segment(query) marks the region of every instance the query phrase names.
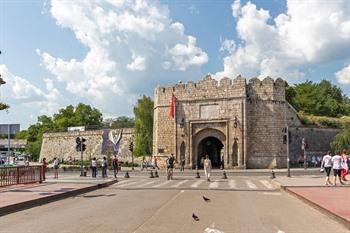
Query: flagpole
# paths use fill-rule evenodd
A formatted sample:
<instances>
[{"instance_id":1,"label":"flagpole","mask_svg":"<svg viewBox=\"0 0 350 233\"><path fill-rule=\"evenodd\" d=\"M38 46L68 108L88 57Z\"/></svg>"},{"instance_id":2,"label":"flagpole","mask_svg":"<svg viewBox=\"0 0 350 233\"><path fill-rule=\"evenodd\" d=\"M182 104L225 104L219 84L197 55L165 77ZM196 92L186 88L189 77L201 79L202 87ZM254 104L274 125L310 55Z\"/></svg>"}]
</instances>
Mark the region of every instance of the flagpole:
<instances>
[{"instance_id":1,"label":"flagpole","mask_svg":"<svg viewBox=\"0 0 350 233\"><path fill-rule=\"evenodd\" d=\"M175 156L176 162L178 157L177 154L177 128L176 113L176 105L177 103L175 95L173 93L174 97L174 117L175 133L175 145L174 143L175 150Z\"/></svg>"}]
</instances>

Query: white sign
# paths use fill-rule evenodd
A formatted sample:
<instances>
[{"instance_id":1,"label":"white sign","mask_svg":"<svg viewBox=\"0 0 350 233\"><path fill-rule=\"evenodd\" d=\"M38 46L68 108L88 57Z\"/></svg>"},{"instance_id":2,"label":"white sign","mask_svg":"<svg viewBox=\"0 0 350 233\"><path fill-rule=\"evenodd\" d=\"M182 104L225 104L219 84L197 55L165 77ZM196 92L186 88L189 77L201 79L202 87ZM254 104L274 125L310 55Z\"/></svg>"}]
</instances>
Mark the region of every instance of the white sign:
<instances>
[{"instance_id":1,"label":"white sign","mask_svg":"<svg viewBox=\"0 0 350 233\"><path fill-rule=\"evenodd\" d=\"M68 132L75 131L85 131L85 126L80 126L76 127L68 127Z\"/></svg>"},{"instance_id":2,"label":"white sign","mask_svg":"<svg viewBox=\"0 0 350 233\"><path fill-rule=\"evenodd\" d=\"M206 119L219 118L219 114L220 106L218 105L201 105L200 108L200 118L202 119Z\"/></svg>"}]
</instances>

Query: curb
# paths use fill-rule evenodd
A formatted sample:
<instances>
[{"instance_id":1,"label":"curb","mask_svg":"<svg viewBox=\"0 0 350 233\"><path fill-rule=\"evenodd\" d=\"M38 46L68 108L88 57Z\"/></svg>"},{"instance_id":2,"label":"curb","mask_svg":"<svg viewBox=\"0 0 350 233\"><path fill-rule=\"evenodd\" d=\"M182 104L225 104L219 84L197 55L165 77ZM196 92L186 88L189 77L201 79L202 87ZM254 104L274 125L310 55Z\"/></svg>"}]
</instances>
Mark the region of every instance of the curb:
<instances>
[{"instance_id":1,"label":"curb","mask_svg":"<svg viewBox=\"0 0 350 233\"><path fill-rule=\"evenodd\" d=\"M118 182L117 180L113 180L108 182L104 183L97 184L87 187L63 193L61 193L54 195L40 198L23 202L18 203L3 207L0 208L0 217L5 215L23 210L34 207L46 204L60 200L70 197L89 192L93 191L110 186L111 185Z\"/></svg>"},{"instance_id":2,"label":"curb","mask_svg":"<svg viewBox=\"0 0 350 233\"><path fill-rule=\"evenodd\" d=\"M285 186L281 185L281 189L302 201L312 207L320 211L322 211L324 212L333 219L342 224L349 229L350 229L350 221L325 208L310 200L288 189L290 187L294 188L295 187L311 187L309 186ZM322 187L324 187L323 185Z\"/></svg>"}]
</instances>

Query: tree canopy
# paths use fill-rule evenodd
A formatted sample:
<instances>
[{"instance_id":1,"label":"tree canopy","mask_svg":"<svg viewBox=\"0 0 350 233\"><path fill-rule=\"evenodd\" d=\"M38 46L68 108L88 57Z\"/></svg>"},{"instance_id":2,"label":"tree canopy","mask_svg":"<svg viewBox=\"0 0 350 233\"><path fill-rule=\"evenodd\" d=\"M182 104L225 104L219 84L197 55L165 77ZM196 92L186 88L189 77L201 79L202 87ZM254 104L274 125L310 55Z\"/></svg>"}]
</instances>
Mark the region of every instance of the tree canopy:
<instances>
[{"instance_id":1,"label":"tree canopy","mask_svg":"<svg viewBox=\"0 0 350 233\"><path fill-rule=\"evenodd\" d=\"M337 134L331 145L332 150L336 153L339 153L341 150L346 149L349 151L350 149L350 124L346 124L348 125L345 125L343 131Z\"/></svg>"},{"instance_id":2,"label":"tree canopy","mask_svg":"<svg viewBox=\"0 0 350 233\"><path fill-rule=\"evenodd\" d=\"M286 98L293 106L295 108L299 111L303 112L307 114L322 116L338 117L350 114L350 99L345 95L343 95L342 91L338 86L332 85L330 81L323 80L319 83L315 83L311 81L307 81L299 84L297 84L293 87L291 86L287 86L286 91Z\"/></svg>"},{"instance_id":3,"label":"tree canopy","mask_svg":"<svg viewBox=\"0 0 350 233\"><path fill-rule=\"evenodd\" d=\"M75 108L71 105L61 109L52 117L44 115L38 117L37 123L32 125L26 130L24 130L16 134L16 139L27 139L27 145L26 152L31 155L33 160L37 160L39 156L42 142L42 137L45 132L50 132L65 131L67 127L76 126L97 127L102 127L102 116L101 112L97 109L85 104L79 103Z\"/></svg>"},{"instance_id":4,"label":"tree canopy","mask_svg":"<svg viewBox=\"0 0 350 233\"><path fill-rule=\"evenodd\" d=\"M125 116L121 116L121 117L105 119L103 122L103 127L108 128L133 128L134 126L134 118L130 118Z\"/></svg>"},{"instance_id":5,"label":"tree canopy","mask_svg":"<svg viewBox=\"0 0 350 233\"><path fill-rule=\"evenodd\" d=\"M135 145L134 152L136 156L147 155L152 155L153 131L153 111L154 103L151 98L147 96L143 96L142 98L138 99L137 104L134 108L135 120Z\"/></svg>"}]
</instances>

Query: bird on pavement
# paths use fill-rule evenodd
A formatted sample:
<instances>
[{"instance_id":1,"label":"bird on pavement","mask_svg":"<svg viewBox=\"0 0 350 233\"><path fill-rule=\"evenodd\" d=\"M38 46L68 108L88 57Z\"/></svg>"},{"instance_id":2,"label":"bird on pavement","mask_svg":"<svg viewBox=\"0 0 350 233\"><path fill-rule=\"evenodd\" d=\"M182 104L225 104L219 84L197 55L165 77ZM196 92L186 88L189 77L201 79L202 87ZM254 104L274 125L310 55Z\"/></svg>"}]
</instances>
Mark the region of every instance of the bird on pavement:
<instances>
[{"instance_id":1,"label":"bird on pavement","mask_svg":"<svg viewBox=\"0 0 350 233\"><path fill-rule=\"evenodd\" d=\"M199 221L198 215L197 217L193 212L192 218L196 221Z\"/></svg>"},{"instance_id":2,"label":"bird on pavement","mask_svg":"<svg viewBox=\"0 0 350 233\"><path fill-rule=\"evenodd\" d=\"M212 201L208 198L204 196L202 196L205 202L209 202Z\"/></svg>"}]
</instances>

